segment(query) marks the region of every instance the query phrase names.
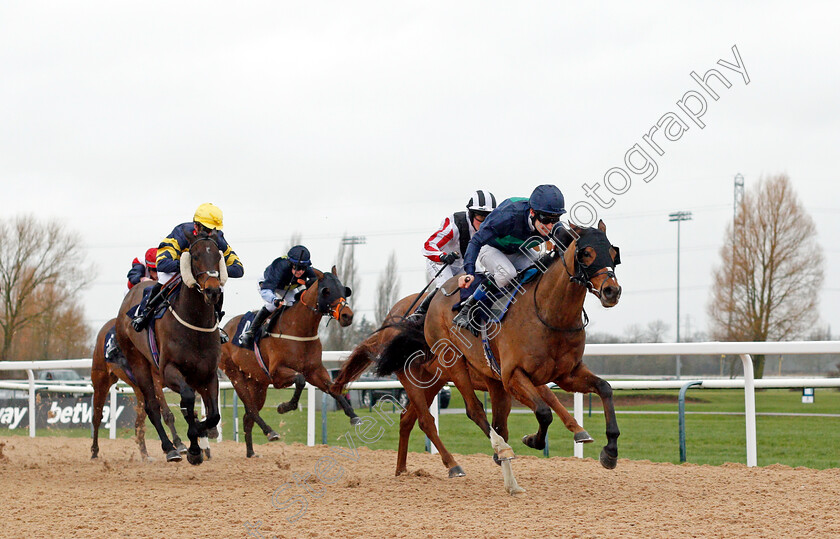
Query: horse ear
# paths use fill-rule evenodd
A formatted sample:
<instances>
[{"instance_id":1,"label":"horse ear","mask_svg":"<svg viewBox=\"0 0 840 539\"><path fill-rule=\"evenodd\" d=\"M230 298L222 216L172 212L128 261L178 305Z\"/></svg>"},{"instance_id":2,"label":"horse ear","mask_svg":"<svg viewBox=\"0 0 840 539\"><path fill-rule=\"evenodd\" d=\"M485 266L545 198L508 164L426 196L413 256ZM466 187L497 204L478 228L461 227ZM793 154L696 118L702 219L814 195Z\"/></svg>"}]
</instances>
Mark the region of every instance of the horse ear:
<instances>
[{"instance_id":1,"label":"horse ear","mask_svg":"<svg viewBox=\"0 0 840 539\"><path fill-rule=\"evenodd\" d=\"M331 273L332 273L337 276L337 269L335 265L333 265L331 269Z\"/></svg>"},{"instance_id":2,"label":"horse ear","mask_svg":"<svg viewBox=\"0 0 840 539\"><path fill-rule=\"evenodd\" d=\"M350 288L345 286L345 298L347 298L351 296L352 292Z\"/></svg>"},{"instance_id":3,"label":"horse ear","mask_svg":"<svg viewBox=\"0 0 840 539\"><path fill-rule=\"evenodd\" d=\"M606 233L606 226L603 220L599 219L598 226L598 228L601 232Z\"/></svg>"},{"instance_id":4,"label":"horse ear","mask_svg":"<svg viewBox=\"0 0 840 539\"><path fill-rule=\"evenodd\" d=\"M618 246L613 245L612 247L615 252L614 260L613 261L615 266L619 265L621 262L620 255L620 251Z\"/></svg>"}]
</instances>

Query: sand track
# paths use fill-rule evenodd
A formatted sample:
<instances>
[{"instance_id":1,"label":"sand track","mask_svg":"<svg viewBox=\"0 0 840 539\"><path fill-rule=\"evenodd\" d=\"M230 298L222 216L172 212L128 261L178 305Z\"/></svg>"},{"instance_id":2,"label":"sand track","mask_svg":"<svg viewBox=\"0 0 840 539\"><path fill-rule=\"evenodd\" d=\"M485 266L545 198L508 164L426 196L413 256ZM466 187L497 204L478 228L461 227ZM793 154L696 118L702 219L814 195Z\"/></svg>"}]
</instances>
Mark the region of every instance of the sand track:
<instances>
[{"instance_id":1,"label":"sand track","mask_svg":"<svg viewBox=\"0 0 840 539\"><path fill-rule=\"evenodd\" d=\"M213 459L195 468L185 462L165 464L159 449L150 443L156 462L141 462L132 440L101 440L101 459L89 460L89 439L1 437L0 482L4 504L0 537L357 537L552 537L767 537L840 536L840 469L822 470L776 466L749 469L739 463L720 466L674 465L620 459L616 470L606 470L592 459L520 457L513 462L518 481L528 492L515 498L504 493L500 469L484 454L457 457L468 477L449 480L438 456L410 454L408 476L394 477L395 451L358 448L355 456L318 446L274 444L258 446L259 459L245 459L243 443L212 444ZM293 523L288 521L303 505L307 506ZM329 485L314 478L316 467Z\"/></svg>"}]
</instances>

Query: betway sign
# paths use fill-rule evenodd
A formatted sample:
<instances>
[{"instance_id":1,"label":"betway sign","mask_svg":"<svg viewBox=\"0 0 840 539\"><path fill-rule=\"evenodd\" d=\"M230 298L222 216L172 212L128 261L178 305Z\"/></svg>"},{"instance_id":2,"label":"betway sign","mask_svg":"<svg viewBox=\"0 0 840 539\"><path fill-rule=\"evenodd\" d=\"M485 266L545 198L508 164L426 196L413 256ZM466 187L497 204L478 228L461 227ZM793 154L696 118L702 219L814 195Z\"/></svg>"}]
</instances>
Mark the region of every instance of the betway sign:
<instances>
[{"instance_id":1,"label":"betway sign","mask_svg":"<svg viewBox=\"0 0 840 539\"><path fill-rule=\"evenodd\" d=\"M46 398L42 396L41 401L36 404L36 428L73 428L90 427L93 414L93 409L91 397ZM5 428L10 430L28 427L29 423L28 399L1 399L0 404L0 428ZM116 419L118 428L132 428L135 422L134 397L120 394L117 398L117 406L113 415ZM100 428L109 428L112 417L109 397L103 409L103 416Z\"/></svg>"}]
</instances>

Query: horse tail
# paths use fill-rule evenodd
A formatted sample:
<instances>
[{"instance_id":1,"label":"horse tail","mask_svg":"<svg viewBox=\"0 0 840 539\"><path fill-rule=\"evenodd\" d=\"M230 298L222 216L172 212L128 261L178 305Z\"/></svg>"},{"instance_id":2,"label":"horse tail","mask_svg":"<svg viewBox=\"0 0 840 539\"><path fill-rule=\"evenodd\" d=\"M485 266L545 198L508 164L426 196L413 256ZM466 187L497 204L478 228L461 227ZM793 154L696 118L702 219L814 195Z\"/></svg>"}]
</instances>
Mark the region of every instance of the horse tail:
<instances>
[{"instance_id":1,"label":"horse tail","mask_svg":"<svg viewBox=\"0 0 840 539\"><path fill-rule=\"evenodd\" d=\"M386 343L376 360L376 365L374 371L377 375L384 376L390 375L405 368L408 362L418 351L424 353L426 358L431 357L430 351L426 342L424 330L425 314L408 318L391 326L397 333L390 341Z\"/></svg>"},{"instance_id":2,"label":"horse tail","mask_svg":"<svg viewBox=\"0 0 840 539\"><path fill-rule=\"evenodd\" d=\"M330 392L334 394L342 394L346 385L359 377L375 359L378 340L377 336L370 336L354 348L330 387Z\"/></svg>"}]
</instances>

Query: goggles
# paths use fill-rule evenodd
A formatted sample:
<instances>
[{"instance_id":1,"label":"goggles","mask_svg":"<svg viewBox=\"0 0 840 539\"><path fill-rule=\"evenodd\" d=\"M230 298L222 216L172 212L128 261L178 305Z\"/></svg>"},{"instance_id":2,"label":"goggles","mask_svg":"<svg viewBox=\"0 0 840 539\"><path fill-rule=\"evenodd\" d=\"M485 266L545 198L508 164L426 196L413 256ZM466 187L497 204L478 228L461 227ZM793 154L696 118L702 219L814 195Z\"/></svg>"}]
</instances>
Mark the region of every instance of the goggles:
<instances>
[{"instance_id":1,"label":"goggles","mask_svg":"<svg viewBox=\"0 0 840 539\"><path fill-rule=\"evenodd\" d=\"M550 224L556 224L560 219L560 215L543 213L541 212L535 212L535 218L540 222L547 225Z\"/></svg>"}]
</instances>

